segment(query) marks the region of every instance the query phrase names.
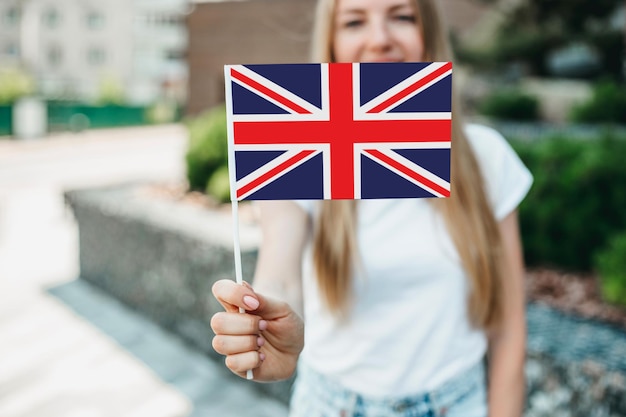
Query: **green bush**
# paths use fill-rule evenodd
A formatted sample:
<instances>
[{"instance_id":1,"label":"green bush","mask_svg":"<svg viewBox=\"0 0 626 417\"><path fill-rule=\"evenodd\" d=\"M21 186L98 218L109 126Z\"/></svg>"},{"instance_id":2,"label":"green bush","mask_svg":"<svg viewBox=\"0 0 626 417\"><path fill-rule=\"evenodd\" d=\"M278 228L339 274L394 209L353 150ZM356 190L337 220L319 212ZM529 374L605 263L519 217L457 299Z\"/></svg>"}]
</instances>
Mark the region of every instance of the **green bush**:
<instances>
[{"instance_id":1,"label":"green bush","mask_svg":"<svg viewBox=\"0 0 626 417\"><path fill-rule=\"evenodd\" d=\"M227 166L222 166L216 170L210 178L207 184L206 193L216 198L219 202L224 203L230 201L230 189L229 172Z\"/></svg>"},{"instance_id":2,"label":"green bush","mask_svg":"<svg viewBox=\"0 0 626 417\"><path fill-rule=\"evenodd\" d=\"M615 123L626 123L626 85L620 85L610 81L606 81L596 85L589 101L573 107L570 115L570 119L575 122L588 123L596 123L600 122Z\"/></svg>"},{"instance_id":3,"label":"green bush","mask_svg":"<svg viewBox=\"0 0 626 417\"><path fill-rule=\"evenodd\" d=\"M515 89L504 89L496 92L486 97L479 106L479 112L487 116L498 119L522 121L538 120L539 103L537 98Z\"/></svg>"},{"instance_id":4,"label":"green bush","mask_svg":"<svg viewBox=\"0 0 626 417\"><path fill-rule=\"evenodd\" d=\"M600 286L603 297L608 301L612 303L621 304L626 306L626 231L613 237L605 249L599 252L595 258L595 268L600 276Z\"/></svg>"},{"instance_id":5,"label":"green bush","mask_svg":"<svg viewBox=\"0 0 626 417\"><path fill-rule=\"evenodd\" d=\"M102 76L99 82L96 103L98 105L123 105L126 101L126 96L124 88L121 81L116 76L109 74Z\"/></svg>"},{"instance_id":6,"label":"green bush","mask_svg":"<svg viewBox=\"0 0 626 417\"><path fill-rule=\"evenodd\" d=\"M191 190L206 191L209 180L214 173L222 167L227 166L228 154L227 135L226 114L225 107L221 106L210 110L195 118L187 122L190 134L190 144L186 155L187 177Z\"/></svg>"},{"instance_id":7,"label":"green bush","mask_svg":"<svg viewBox=\"0 0 626 417\"><path fill-rule=\"evenodd\" d=\"M9 104L13 103L21 97L35 93L35 83L32 77L28 73L16 68L0 68L0 105Z\"/></svg>"},{"instance_id":8,"label":"green bush","mask_svg":"<svg viewBox=\"0 0 626 417\"><path fill-rule=\"evenodd\" d=\"M623 162L623 157L626 153L626 140L607 133L601 138L582 140L569 140L565 138L548 138L534 142L512 142L519 155L534 175L533 187L519 209L520 221L527 264L533 266L550 265L569 270L584 271L591 270L595 253L606 245L615 230L626 230L626 166Z\"/></svg>"}]
</instances>

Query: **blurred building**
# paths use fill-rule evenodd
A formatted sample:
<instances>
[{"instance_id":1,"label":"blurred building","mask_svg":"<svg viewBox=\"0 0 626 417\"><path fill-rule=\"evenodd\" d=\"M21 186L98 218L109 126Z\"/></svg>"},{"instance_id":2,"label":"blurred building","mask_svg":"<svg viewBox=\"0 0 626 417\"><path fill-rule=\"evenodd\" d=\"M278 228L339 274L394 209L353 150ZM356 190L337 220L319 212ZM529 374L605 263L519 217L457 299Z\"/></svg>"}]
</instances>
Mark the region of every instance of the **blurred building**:
<instances>
[{"instance_id":1,"label":"blurred building","mask_svg":"<svg viewBox=\"0 0 626 417\"><path fill-rule=\"evenodd\" d=\"M188 114L196 114L206 109L224 101L223 68L224 64L253 63L268 63L309 62L310 37L316 0L191 0L194 6L187 19L189 42L187 58L189 67L189 84L187 110ZM484 29L493 26L484 21L485 17L492 21L495 16L487 12L491 9L483 4L474 0L442 0L442 5L446 19L451 29L459 39L473 38L477 28L481 34L489 32Z\"/></svg>"},{"instance_id":2,"label":"blurred building","mask_svg":"<svg viewBox=\"0 0 626 417\"><path fill-rule=\"evenodd\" d=\"M315 0L252 0L248 1L226 0L193 0L194 7L187 19L189 42L187 58L189 67L189 89L187 107L187 113L195 114L224 101L223 65L227 64L308 62L309 44Z\"/></svg>"},{"instance_id":3,"label":"blurred building","mask_svg":"<svg viewBox=\"0 0 626 417\"><path fill-rule=\"evenodd\" d=\"M183 17L188 13L188 0L1 0L0 5L0 66L21 66L35 78L40 92L48 98L95 100L107 92L102 89L117 90L129 103L146 104L164 96L183 101L186 90L187 68L184 53L187 47L187 35Z\"/></svg>"}]
</instances>

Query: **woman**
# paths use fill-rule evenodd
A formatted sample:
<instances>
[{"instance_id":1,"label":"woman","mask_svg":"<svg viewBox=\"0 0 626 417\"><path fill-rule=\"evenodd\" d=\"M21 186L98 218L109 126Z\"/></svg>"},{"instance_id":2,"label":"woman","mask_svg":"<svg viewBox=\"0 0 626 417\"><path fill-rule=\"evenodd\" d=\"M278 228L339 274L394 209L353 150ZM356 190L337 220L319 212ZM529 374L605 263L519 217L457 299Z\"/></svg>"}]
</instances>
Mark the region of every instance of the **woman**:
<instances>
[{"instance_id":1,"label":"woman","mask_svg":"<svg viewBox=\"0 0 626 417\"><path fill-rule=\"evenodd\" d=\"M447 199L414 199L310 202L273 201L260 203L263 238L253 287L225 280L215 283L213 293L227 311L214 315L211 324L216 334L213 343L215 350L226 356L226 366L241 377L251 368L257 381L272 381L290 377L298 369L291 405L291 416L520 416L523 410L525 341L523 266L516 208L531 186L532 177L499 133L482 126L463 124L458 107L454 104L451 197ZM435 0L321 0L318 5L314 38L314 62L379 62L450 61L450 52ZM247 311L239 315L239 306Z\"/></svg>"}]
</instances>

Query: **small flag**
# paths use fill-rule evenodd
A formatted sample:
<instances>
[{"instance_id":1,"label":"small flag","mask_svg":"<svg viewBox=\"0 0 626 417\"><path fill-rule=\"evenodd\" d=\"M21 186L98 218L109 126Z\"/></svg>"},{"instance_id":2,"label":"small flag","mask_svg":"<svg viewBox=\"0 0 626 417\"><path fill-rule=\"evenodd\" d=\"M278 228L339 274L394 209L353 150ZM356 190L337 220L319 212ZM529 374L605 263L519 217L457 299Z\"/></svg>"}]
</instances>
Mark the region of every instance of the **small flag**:
<instances>
[{"instance_id":1,"label":"small flag","mask_svg":"<svg viewBox=\"0 0 626 417\"><path fill-rule=\"evenodd\" d=\"M229 149L229 167L231 178L231 200L351 199L450 197L451 110L452 66L451 62L427 62L423 63L342 63L255 65L226 65L225 70Z\"/></svg>"}]
</instances>

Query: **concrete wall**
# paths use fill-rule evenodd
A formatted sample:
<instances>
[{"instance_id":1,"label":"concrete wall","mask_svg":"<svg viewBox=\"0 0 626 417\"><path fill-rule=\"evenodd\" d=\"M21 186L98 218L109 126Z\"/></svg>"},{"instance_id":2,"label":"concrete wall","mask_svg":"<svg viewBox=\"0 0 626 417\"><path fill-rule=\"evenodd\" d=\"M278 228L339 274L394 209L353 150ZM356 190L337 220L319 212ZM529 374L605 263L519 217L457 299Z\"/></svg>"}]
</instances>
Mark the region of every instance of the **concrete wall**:
<instances>
[{"instance_id":1,"label":"concrete wall","mask_svg":"<svg viewBox=\"0 0 626 417\"><path fill-rule=\"evenodd\" d=\"M234 266L232 226L228 213L210 213L198 206L178 204L172 201L147 196L145 188L129 186L69 192L65 198L73 211L79 227L80 255L80 277L102 289L165 328L179 335L198 349L217 360L222 361L211 345L213 334L209 324L211 316L223 308L212 295L211 287L218 279L234 279ZM240 238L244 279L250 282L256 259L256 249L260 240L259 231L240 221ZM287 402L289 382L272 384L259 384L257 388Z\"/></svg>"}]
</instances>

